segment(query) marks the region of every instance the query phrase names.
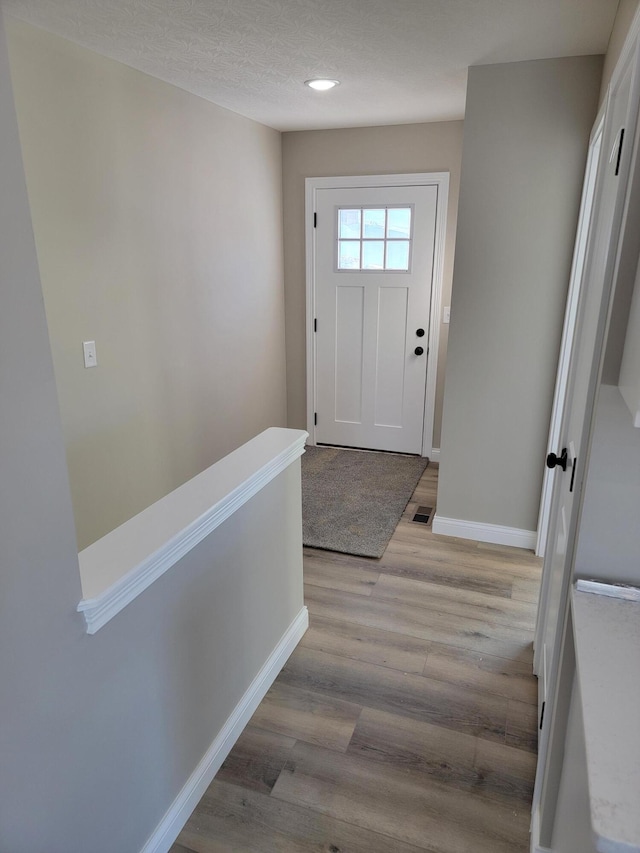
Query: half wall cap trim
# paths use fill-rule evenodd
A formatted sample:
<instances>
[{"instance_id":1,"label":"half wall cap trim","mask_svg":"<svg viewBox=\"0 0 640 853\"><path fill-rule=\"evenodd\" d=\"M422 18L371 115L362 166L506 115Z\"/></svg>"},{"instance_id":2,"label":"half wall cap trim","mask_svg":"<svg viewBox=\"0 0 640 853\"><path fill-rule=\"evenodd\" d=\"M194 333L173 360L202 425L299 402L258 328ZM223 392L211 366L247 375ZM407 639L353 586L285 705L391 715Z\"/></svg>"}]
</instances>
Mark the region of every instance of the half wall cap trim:
<instances>
[{"instance_id":1,"label":"half wall cap trim","mask_svg":"<svg viewBox=\"0 0 640 853\"><path fill-rule=\"evenodd\" d=\"M79 560L83 597L77 608L84 615L89 635L96 632L302 454L308 434L304 431L270 427L265 431L79 553Z\"/></svg>"}]
</instances>

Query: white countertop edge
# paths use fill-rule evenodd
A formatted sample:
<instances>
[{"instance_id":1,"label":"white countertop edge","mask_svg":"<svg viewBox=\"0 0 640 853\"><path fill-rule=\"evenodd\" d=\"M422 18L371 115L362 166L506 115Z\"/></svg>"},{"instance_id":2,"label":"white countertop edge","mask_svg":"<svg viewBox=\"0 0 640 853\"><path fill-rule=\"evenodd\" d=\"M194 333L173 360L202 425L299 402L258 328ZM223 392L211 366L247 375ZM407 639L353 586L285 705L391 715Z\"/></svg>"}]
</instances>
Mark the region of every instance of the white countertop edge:
<instances>
[{"instance_id":1,"label":"white countertop edge","mask_svg":"<svg viewBox=\"0 0 640 853\"><path fill-rule=\"evenodd\" d=\"M79 560L83 597L76 608L84 614L88 634L95 633L253 496L303 454L308 434L304 431L271 427L79 553Z\"/></svg>"},{"instance_id":2,"label":"white countertop edge","mask_svg":"<svg viewBox=\"0 0 640 853\"><path fill-rule=\"evenodd\" d=\"M623 841L619 840L602 837L592 827L592 834L596 849L600 853L637 853L639 848L635 845L631 845Z\"/></svg>"},{"instance_id":3,"label":"white countertop edge","mask_svg":"<svg viewBox=\"0 0 640 853\"><path fill-rule=\"evenodd\" d=\"M596 849L602 853L640 853L640 822L638 818L637 793L640 789L640 737L637 724L638 709L640 705L640 673L632 664L640 660L640 602L615 596L626 588L611 585L605 590L597 590L595 584L588 591L581 582L581 589L574 588L572 595L574 634L579 687L583 713L592 831Z\"/></svg>"}]
</instances>

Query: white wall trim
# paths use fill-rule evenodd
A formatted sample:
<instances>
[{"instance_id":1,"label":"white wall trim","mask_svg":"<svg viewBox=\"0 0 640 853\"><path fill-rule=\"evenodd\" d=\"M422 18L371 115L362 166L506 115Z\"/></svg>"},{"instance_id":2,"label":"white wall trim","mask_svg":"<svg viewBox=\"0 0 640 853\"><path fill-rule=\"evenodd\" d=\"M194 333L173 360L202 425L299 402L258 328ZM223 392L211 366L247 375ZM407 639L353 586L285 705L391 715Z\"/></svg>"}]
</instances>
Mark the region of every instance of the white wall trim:
<instances>
[{"instance_id":1,"label":"white wall trim","mask_svg":"<svg viewBox=\"0 0 640 853\"><path fill-rule=\"evenodd\" d=\"M142 849L141 853L167 853L176 839L191 813L200 800L241 733L307 629L309 622L307 607L303 607L268 658L187 781L167 812Z\"/></svg>"},{"instance_id":2,"label":"white wall trim","mask_svg":"<svg viewBox=\"0 0 640 853\"><path fill-rule=\"evenodd\" d=\"M93 634L103 626L295 460L302 455L307 435L304 431L272 428L262 433L81 552L79 558L83 595L77 609L84 614L88 633Z\"/></svg>"},{"instance_id":3,"label":"white wall trim","mask_svg":"<svg viewBox=\"0 0 640 853\"><path fill-rule=\"evenodd\" d=\"M437 534L490 543L510 546L533 550L536 544L536 531L509 527L498 525L443 517L436 514L433 520L433 532Z\"/></svg>"},{"instance_id":4,"label":"white wall trim","mask_svg":"<svg viewBox=\"0 0 640 853\"><path fill-rule=\"evenodd\" d=\"M429 457L430 461L436 462L440 462L441 449L433 447L430 452Z\"/></svg>"},{"instance_id":5,"label":"white wall trim","mask_svg":"<svg viewBox=\"0 0 640 853\"><path fill-rule=\"evenodd\" d=\"M404 186L437 186L437 195L435 237L429 325L427 373L421 456L432 458L432 450L440 330L442 319L442 294L448 201L449 195L449 172L428 172L383 175L343 176L318 178L310 177L305 179L306 320L306 373L307 395L307 427L310 445L316 445L314 417L316 410L316 354L314 328L315 309L315 242L314 215L316 207L316 191L322 189L362 188Z\"/></svg>"},{"instance_id":6,"label":"white wall trim","mask_svg":"<svg viewBox=\"0 0 640 853\"><path fill-rule=\"evenodd\" d=\"M428 344L429 350L427 365L425 404L423 428L422 457L431 457L433 449L433 432L434 428L440 331L442 322L442 296L446 239L446 230L449 190L449 173L436 173L430 177L437 182L437 201L435 234Z\"/></svg>"}]
</instances>

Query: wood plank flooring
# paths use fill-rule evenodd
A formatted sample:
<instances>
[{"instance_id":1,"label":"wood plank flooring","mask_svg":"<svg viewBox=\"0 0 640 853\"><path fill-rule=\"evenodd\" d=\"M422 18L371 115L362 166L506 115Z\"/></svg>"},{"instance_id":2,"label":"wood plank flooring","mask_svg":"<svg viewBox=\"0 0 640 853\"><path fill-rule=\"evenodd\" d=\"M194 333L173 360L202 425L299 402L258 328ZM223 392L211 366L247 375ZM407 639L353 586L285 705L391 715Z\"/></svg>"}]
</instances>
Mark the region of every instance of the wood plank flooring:
<instances>
[{"instance_id":1,"label":"wood plank flooring","mask_svg":"<svg viewBox=\"0 0 640 853\"><path fill-rule=\"evenodd\" d=\"M271 688L169 853L526 853L536 756L536 680L532 673L532 644L541 562L530 552L432 535L431 526L412 522L417 506L436 506L438 466L429 464L382 559L376 560L305 549L305 595L310 614L310 629Z\"/></svg>"}]
</instances>

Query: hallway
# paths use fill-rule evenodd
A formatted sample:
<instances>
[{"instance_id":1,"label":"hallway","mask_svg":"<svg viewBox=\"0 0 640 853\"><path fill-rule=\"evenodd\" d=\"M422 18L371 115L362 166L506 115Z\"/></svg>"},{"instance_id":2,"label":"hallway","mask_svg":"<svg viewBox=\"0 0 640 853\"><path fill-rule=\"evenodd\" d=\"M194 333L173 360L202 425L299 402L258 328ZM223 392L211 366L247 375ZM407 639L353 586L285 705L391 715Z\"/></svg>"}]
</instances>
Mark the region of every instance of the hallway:
<instances>
[{"instance_id":1,"label":"hallway","mask_svg":"<svg viewBox=\"0 0 640 853\"><path fill-rule=\"evenodd\" d=\"M438 853L525 853L528 849L530 806L536 762L536 680L532 673L532 645L541 563L531 552L432 535L431 526L412 521L418 506L435 506L438 468L429 464L382 559L372 560L305 548L305 598L310 614L309 630L268 693L180 835L170 853L221 853L225 851L367 853L408 853L423 850Z\"/></svg>"}]
</instances>

